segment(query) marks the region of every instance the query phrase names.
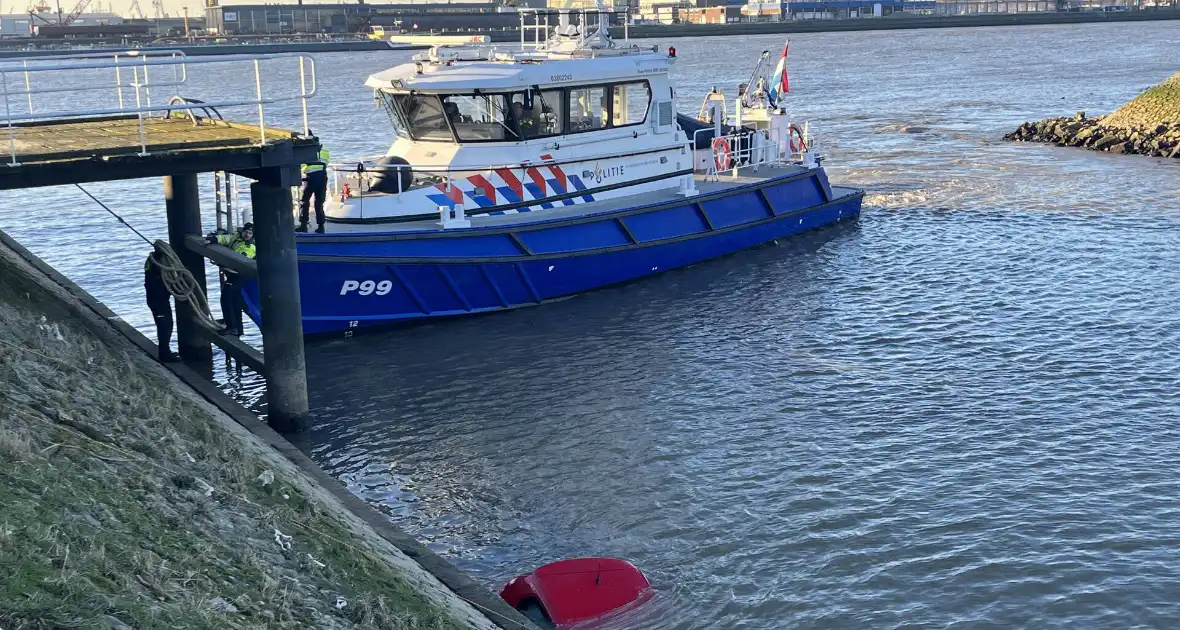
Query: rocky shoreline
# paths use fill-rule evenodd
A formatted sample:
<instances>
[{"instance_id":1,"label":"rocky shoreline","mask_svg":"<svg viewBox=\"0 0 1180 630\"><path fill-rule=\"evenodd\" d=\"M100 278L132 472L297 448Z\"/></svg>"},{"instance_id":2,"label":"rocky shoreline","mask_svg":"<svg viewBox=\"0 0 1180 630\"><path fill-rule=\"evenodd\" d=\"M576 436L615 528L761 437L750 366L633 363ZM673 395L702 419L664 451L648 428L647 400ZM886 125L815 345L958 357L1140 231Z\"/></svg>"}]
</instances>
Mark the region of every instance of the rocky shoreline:
<instances>
[{"instance_id":1,"label":"rocky shoreline","mask_svg":"<svg viewBox=\"0 0 1180 630\"><path fill-rule=\"evenodd\" d=\"M1180 157L1180 72L1143 92L1119 109L1105 117L1087 117L1084 111L1072 117L1051 118L1035 122L1026 122L1014 132L1004 136L1004 140L1049 142L1062 146L1083 147L1099 151L1173 158Z\"/></svg>"},{"instance_id":2,"label":"rocky shoreline","mask_svg":"<svg viewBox=\"0 0 1180 630\"><path fill-rule=\"evenodd\" d=\"M1180 122L1159 124L1149 127L1122 128L1105 125L1103 117L1087 117L1083 111L1072 117L1060 117L1025 123L1014 132L1004 136L1005 140L1055 143L1059 146L1081 147L1112 153L1120 153L1172 158L1180 158Z\"/></svg>"}]
</instances>

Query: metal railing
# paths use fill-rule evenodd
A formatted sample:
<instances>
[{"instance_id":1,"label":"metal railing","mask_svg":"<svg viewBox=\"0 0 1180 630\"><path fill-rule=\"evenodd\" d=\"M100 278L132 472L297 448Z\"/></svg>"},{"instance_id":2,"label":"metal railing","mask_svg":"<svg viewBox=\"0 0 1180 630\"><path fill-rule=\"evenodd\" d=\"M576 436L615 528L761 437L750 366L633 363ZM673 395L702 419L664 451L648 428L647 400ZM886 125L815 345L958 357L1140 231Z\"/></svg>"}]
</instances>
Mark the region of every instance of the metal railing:
<instances>
[{"instance_id":1,"label":"metal railing","mask_svg":"<svg viewBox=\"0 0 1180 630\"><path fill-rule=\"evenodd\" d=\"M119 107L124 107L124 96L122 78L123 70L132 70L134 78L132 82L139 82L139 74L141 66L145 83L149 80L148 67L142 64L148 59L149 54L123 50L114 53L108 52L82 53L65 56L55 55L28 57L20 60L21 72L23 74L28 113L34 114L33 94L90 92L110 90L110 85L72 85L68 87L52 87L32 88L31 73L44 70L60 63L64 60L75 60L92 59L103 60L110 59L114 70L114 77L118 94ZM152 84L156 87L176 87L177 89L187 81L187 68L184 64L172 67L172 81ZM157 51L151 51L150 55L167 56L172 59L183 58L187 55L181 50L162 49ZM0 70L8 72L13 64L0 63ZM145 92L147 102L151 105L151 93L149 87Z\"/></svg>"},{"instance_id":2,"label":"metal railing","mask_svg":"<svg viewBox=\"0 0 1180 630\"><path fill-rule=\"evenodd\" d=\"M806 127L802 129L793 124L787 127L751 130L712 136L707 161L704 168L694 159L694 172L704 173L707 179L717 179L722 172L729 171L735 177L739 175L741 169L749 168L756 171L762 166L772 166L798 162L807 163L809 152L813 149L809 132ZM695 149L701 134L716 134L715 128L705 128L694 131L692 145Z\"/></svg>"},{"instance_id":3,"label":"metal railing","mask_svg":"<svg viewBox=\"0 0 1180 630\"><path fill-rule=\"evenodd\" d=\"M314 58L298 52L240 56L189 58L176 49L145 52L129 51L114 53L85 53L67 56L41 56L0 64L0 84L4 101L4 120L9 140L10 166L18 166L16 136L22 122L80 119L134 113L138 119L138 138L142 155L148 155L144 120L159 112L167 116L174 111L187 111L194 120L198 117L194 111L241 106L257 106L259 144L265 144L267 136L265 105L301 100L303 134L309 134L307 101L317 93ZM188 82L188 65L235 64L253 64L254 98L244 98L201 101L181 97L179 88ZM102 92L113 91L118 106L36 111L33 96L37 94ZM299 62L299 93L264 96L262 81L262 64L273 60L291 60ZM87 70L113 70L113 83L72 83L67 86L37 85L34 79L39 73L74 72L68 80L76 79L78 72ZM152 80L151 69L172 69L172 80ZM24 90L10 90L9 75L21 76L24 80ZM27 113L14 113L12 100L15 96L27 102ZM172 87L173 96L165 102L159 101L158 90ZM128 105L124 90L134 90L134 106ZM152 88L157 88L157 97L153 103Z\"/></svg>"},{"instance_id":4,"label":"metal railing","mask_svg":"<svg viewBox=\"0 0 1180 630\"><path fill-rule=\"evenodd\" d=\"M619 157L619 151L570 158L521 163L455 166L450 164L440 165L409 165L414 178L411 186L402 189L399 177L396 192L387 194L399 194L408 190L441 184L449 191L453 185L452 180L456 174L464 176L483 174L502 169L511 170L522 181L529 181L526 170L530 168L544 168L550 166L601 160ZM364 187L369 183L366 176L384 173L395 173L406 165L382 164L377 161L387 156L383 155L367 156L344 162L333 162L328 165L329 175L328 179L329 197L338 199L341 189L341 178L347 183L357 181L357 190L349 190L363 201L364 194L369 191ZM654 153L683 149L691 153L691 145L683 141L645 149L642 153Z\"/></svg>"}]
</instances>

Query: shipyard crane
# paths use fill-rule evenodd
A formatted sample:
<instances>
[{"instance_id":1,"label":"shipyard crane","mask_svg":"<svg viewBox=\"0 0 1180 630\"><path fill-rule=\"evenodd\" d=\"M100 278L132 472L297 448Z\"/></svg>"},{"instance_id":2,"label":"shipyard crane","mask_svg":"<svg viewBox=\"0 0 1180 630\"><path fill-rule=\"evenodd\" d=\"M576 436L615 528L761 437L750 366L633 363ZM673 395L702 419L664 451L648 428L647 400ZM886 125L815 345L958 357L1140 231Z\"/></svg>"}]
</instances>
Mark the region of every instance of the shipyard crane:
<instances>
[{"instance_id":1,"label":"shipyard crane","mask_svg":"<svg viewBox=\"0 0 1180 630\"><path fill-rule=\"evenodd\" d=\"M157 19L169 17L165 11L164 7L163 0L152 0L152 5L154 9L155 15Z\"/></svg>"},{"instance_id":2,"label":"shipyard crane","mask_svg":"<svg viewBox=\"0 0 1180 630\"><path fill-rule=\"evenodd\" d=\"M92 0L78 0L78 1L68 15L63 13L60 8L60 3L57 12L58 18L56 23L39 14L50 10L49 6L45 4L36 5L29 8L28 12L30 16L52 26L68 26L80 16L90 4Z\"/></svg>"},{"instance_id":3,"label":"shipyard crane","mask_svg":"<svg viewBox=\"0 0 1180 630\"><path fill-rule=\"evenodd\" d=\"M133 1L129 10L129 15L134 18L141 19L141 20L146 19L144 14L141 8L138 0L133 0Z\"/></svg>"},{"instance_id":4,"label":"shipyard crane","mask_svg":"<svg viewBox=\"0 0 1180 630\"><path fill-rule=\"evenodd\" d=\"M32 19L40 20L46 24L53 25L54 23L42 15L42 13L51 12L51 7L43 2L39 4L30 4L27 11L31 18ZM58 12L60 18L60 6Z\"/></svg>"},{"instance_id":5,"label":"shipyard crane","mask_svg":"<svg viewBox=\"0 0 1180 630\"><path fill-rule=\"evenodd\" d=\"M79 0L70 13L61 20L61 26L68 26L81 15L81 14L90 4L91 0Z\"/></svg>"}]
</instances>

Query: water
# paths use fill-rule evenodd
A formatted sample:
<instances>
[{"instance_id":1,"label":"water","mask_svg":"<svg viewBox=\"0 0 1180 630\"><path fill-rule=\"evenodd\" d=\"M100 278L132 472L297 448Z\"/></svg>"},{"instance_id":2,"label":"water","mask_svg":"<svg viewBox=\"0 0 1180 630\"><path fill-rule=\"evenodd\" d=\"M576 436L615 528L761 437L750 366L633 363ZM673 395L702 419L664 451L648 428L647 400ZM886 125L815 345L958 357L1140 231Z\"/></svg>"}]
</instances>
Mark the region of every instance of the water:
<instances>
[{"instance_id":1,"label":"water","mask_svg":"<svg viewBox=\"0 0 1180 630\"><path fill-rule=\"evenodd\" d=\"M321 419L301 444L327 469L419 538L491 587L548 560L580 555L624 556L642 568L660 592L652 602L604 625L614 628L1172 628L1180 595L1180 484L1177 480L1180 250L1180 162L1002 142L999 136L1027 120L1079 110L1104 113L1180 68L1180 29L1161 23L793 35L790 67L794 110L821 134L833 180L869 189L860 224L815 233L655 278L537 308L309 346L313 405ZM135 272L144 253L121 228L74 191L63 189L6 195L0 224L138 326L150 326ZM313 109L314 127L337 155L380 152L382 140L356 130L385 128L361 83L398 54L320 55L321 94ZM693 111L714 81L731 95L760 50L782 45L779 37L669 41L678 48L681 110ZM92 187L156 237L164 232L158 182L134 182ZM228 380L225 387L250 402L258 396L257 379Z\"/></svg>"}]
</instances>

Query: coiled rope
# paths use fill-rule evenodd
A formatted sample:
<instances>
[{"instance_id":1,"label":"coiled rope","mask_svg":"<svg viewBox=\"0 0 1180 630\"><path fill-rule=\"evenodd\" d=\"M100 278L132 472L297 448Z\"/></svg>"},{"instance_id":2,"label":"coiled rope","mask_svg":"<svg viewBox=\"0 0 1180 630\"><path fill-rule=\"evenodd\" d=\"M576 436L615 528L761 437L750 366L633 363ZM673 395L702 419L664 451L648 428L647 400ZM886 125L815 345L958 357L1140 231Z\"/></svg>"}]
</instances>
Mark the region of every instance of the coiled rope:
<instances>
[{"instance_id":1,"label":"coiled rope","mask_svg":"<svg viewBox=\"0 0 1180 630\"><path fill-rule=\"evenodd\" d=\"M211 315L205 294L196 279L179 258L167 242L159 239L151 241L100 200L80 185L75 183L75 186L145 242L153 247L160 255L161 260L153 259L153 264L160 265L162 279L167 290L178 302L189 302L198 315L197 320L200 325L214 332L221 332L225 327L217 322Z\"/></svg>"}]
</instances>

